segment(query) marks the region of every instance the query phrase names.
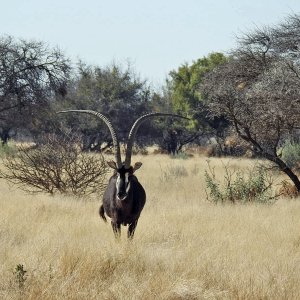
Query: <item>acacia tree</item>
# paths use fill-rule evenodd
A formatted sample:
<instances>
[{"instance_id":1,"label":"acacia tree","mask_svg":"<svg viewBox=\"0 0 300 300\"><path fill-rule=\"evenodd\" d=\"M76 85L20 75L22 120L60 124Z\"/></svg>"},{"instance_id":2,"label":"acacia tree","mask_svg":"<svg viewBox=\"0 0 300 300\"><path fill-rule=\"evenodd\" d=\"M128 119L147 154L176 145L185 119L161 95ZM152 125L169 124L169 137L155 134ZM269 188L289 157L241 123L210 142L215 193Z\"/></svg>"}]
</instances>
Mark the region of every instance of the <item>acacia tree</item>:
<instances>
[{"instance_id":1,"label":"acacia tree","mask_svg":"<svg viewBox=\"0 0 300 300\"><path fill-rule=\"evenodd\" d=\"M206 76L205 82L202 87L202 93L206 97L211 117L224 116L231 121L238 135L251 145L256 154L269 160L277 165L281 171L288 175L300 192L300 180L293 171L282 159L279 150L285 140L296 132L300 127L300 15L292 15L276 27L267 27L245 34L239 38L239 46L232 54L228 62L215 69Z\"/></svg>"},{"instance_id":2,"label":"acacia tree","mask_svg":"<svg viewBox=\"0 0 300 300\"><path fill-rule=\"evenodd\" d=\"M36 117L36 112L46 108L55 94L66 95L66 85L70 70L70 64L68 59L57 49L49 49L44 43L35 41L17 40L9 36L10 37L0 38L0 137L5 144L9 136L9 132L11 128L23 126L28 127L30 123Z\"/></svg>"}]
</instances>

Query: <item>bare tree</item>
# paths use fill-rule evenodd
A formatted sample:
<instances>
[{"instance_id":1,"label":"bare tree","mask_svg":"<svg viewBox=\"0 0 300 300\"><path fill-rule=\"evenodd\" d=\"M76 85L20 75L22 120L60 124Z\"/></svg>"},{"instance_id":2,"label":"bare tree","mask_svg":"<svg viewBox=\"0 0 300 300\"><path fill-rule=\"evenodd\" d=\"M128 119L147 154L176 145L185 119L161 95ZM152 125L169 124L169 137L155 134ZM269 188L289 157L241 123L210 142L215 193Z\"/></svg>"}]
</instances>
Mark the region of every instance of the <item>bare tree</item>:
<instances>
[{"instance_id":1,"label":"bare tree","mask_svg":"<svg viewBox=\"0 0 300 300\"><path fill-rule=\"evenodd\" d=\"M245 34L239 38L239 46L232 54L231 58L226 63L215 69L207 76L202 89L203 95L207 98L210 116L224 116L231 121L238 135L250 144L257 155L264 157L277 165L279 169L288 175L300 192L300 181L296 174L287 165L282 159L279 150L285 139L295 133L300 127L300 20L300 16L294 15L288 18L282 23L275 27L267 27Z\"/></svg>"}]
</instances>

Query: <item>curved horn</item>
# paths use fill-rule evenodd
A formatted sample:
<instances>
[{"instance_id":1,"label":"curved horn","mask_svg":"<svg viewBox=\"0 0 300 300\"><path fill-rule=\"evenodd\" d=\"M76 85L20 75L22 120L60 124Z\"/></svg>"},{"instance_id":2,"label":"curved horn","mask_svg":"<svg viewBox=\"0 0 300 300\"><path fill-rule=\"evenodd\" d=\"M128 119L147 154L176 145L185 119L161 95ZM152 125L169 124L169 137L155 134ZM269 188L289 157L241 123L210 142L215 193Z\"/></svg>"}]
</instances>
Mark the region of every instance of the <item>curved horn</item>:
<instances>
[{"instance_id":1,"label":"curved horn","mask_svg":"<svg viewBox=\"0 0 300 300\"><path fill-rule=\"evenodd\" d=\"M166 113L149 113L138 118L132 126L128 137L126 152L125 161L125 167L127 170L130 166L131 162L132 149L135 137L138 129L141 124L145 121L153 117L160 116L167 116L181 118L189 120L190 119L179 115L178 115Z\"/></svg>"},{"instance_id":2,"label":"curved horn","mask_svg":"<svg viewBox=\"0 0 300 300\"><path fill-rule=\"evenodd\" d=\"M74 112L90 114L97 116L100 119L106 124L111 134L115 151L115 155L116 163L118 168L121 168L122 166L121 156L119 143L116 132L108 118L106 117L102 114L98 112L90 110L68 110L64 111L59 111L56 113L63 113Z\"/></svg>"}]
</instances>

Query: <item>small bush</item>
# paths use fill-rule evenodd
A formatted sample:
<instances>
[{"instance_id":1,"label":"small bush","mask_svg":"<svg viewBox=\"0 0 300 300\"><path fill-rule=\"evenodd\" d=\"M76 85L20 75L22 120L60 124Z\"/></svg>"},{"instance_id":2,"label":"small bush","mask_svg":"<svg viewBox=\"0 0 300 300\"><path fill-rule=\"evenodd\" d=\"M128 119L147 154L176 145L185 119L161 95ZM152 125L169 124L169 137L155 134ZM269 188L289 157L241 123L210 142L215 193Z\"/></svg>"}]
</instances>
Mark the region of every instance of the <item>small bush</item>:
<instances>
[{"instance_id":1,"label":"small bush","mask_svg":"<svg viewBox=\"0 0 300 300\"><path fill-rule=\"evenodd\" d=\"M300 145L299 143L295 143L288 141L284 144L282 151L282 158L289 168L300 168Z\"/></svg>"},{"instance_id":2,"label":"small bush","mask_svg":"<svg viewBox=\"0 0 300 300\"><path fill-rule=\"evenodd\" d=\"M139 155L137 154L144 155L148 155L149 153L146 147L142 146L134 145L133 149L132 150L132 154L135 155Z\"/></svg>"},{"instance_id":3,"label":"small bush","mask_svg":"<svg viewBox=\"0 0 300 300\"><path fill-rule=\"evenodd\" d=\"M189 156L188 154L183 152L179 152L179 153L172 155L170 155L170 158L175 159L181 159L185 160L189 158L190 158L190 154Z\"/></svg>"},{"instance_id":4,"label":"small bush","mask_svg":"<svg viewBox=\"0 0 300 300\"><path fill-rule=\"evenodd\" d=\"M16 280L19 288L21 289L25 286L24 285L27 278L27 274L26 276L27 271L24 268L23 264L18 264L13 272L16 277Z\"/></svg>"},{"instance_id":5,"label":"small bush","mask_svg":"<svg viewBox=\"0 0 300 300\"><path fill-rule=\"evenodd\" d=\"M3 159L4 168L0 172L1 177L17 185L24 190L28 192L47 192L52 194L56 192L77 195L90 194L96 192L101 192L105 187L104 181L107 169L103 156L100 154L89 154L81 152L80 148L74 139L60 139L53 137L48 139L46 143L34 149L29 149L25 147L21 147L15 155L7 156Z\"/></svg>"},{"instance_id":6,"label":"small bush","mask_svg":"<svg viewBox=\"0 0 300 300\"><path fill-rule=\"evenodd\" d=\"M234 203L247 203L251 202L268 203L274 200L277 197L272 195L273 178L268 174L266 170L261 167L256 167L249 171L247 176L239 171L230 171L228 166L224 164L225 174L223 183L217 180L215 174L214 170L208 163L209 169L205 171L205 175L206 187L209 192L207 195L208 200L218 203L223 203L227 202Z\"/></svg>"},{"instance_id":7,"label":"small bush","mask_svg":"<svg viewBox=\"0 0 300 300\"><path fill-rule=\"evenodd\" d=\"M279 189L279 195L282 196L291 198L295 198L299 196L300 195L295 185L290 182L286 180L285 180L281 182L281 185Z\"/></svg>"},{"instance_id":8,"label":"small bush","mask_svg":"<svg viewBox=\"0 0 300 300\"><path fill-rule=\"evenodd\" d=\"M184 166L176 165L169 165L163 170L162 171L161 180L164 181L170 181L176 179L180 179L180 178L188 176L188 173L185 167Z\"/></svg>"},{"instance_id":9,"label":"small bush","mask_svg":"<svg viewBox=\"0 0 300 300\"><path fill-rule=\"evenodd\" d=\"M217 144L213 144L211 145L210 145L205 148L204 155L208 157L219 157L223 155L222 151L220 147L221 146Z\"/></svg>"}]
</instances>

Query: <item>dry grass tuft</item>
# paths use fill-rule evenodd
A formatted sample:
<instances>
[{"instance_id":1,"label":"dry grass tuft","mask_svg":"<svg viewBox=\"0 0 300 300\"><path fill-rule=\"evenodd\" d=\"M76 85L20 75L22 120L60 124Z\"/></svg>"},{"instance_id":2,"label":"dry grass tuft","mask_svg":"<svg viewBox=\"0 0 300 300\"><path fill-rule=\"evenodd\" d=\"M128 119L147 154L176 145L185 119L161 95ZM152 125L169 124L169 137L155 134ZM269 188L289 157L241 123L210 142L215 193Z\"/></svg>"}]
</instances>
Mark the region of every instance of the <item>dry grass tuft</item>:
<instances>
[{"instance_id":1,"label":"dry grass tuft","mask_svg":"<svg viewBox=\"0 0 300 300\"><path fill-rule=\"evenodd\" d=\"M41 195L37 196L27 195L0 182L1 195L0 226L0 299L204 299L300 299L300 232L300 203L296 200L288 200L283 198L273 205L216 205L206 202L204 175L206 164L204 158L196 158L185 160L172 160L165 156L149 156L141 158L134 157L134 161L141 159L143 166L138 174L147 192L148 199L138 225L135 238L132 242L127 241L124 228L120 242L115 241L110 226L102 222L98 216L99 201L87 201L55 196ZM185 176L174 176L168 180L161 180L166 167L183 168L188 172ZM18 283L14 270L18 264L22 264L27 272L22 288ZM254 162L250 160L234 160L232 164L245 169ZM219 159L211 159L211 163L216 166L216 173L222 176L222 166Z\"/></svg>"},{"instance_id":2,"label":"dry grass tuft","mask_svg":"<svg viewBox=\"0 0 300 300\"><path fill-rule=\"evenodd\" d=\"M283 180L279 189L279 194L285 197L294 198L298 197L299 196L299 192L297 190L296 186L294 185L290 182L286 180Z\"/></svg>"}]
</instances>

